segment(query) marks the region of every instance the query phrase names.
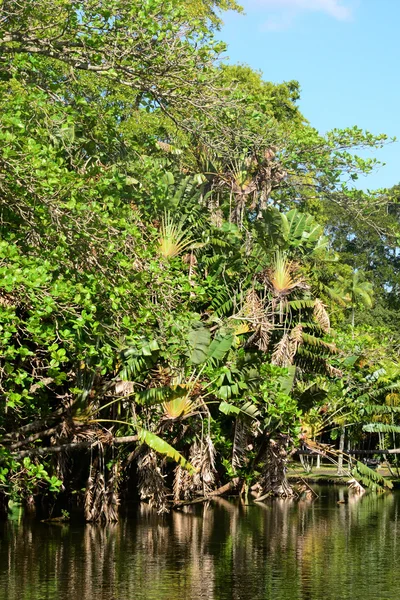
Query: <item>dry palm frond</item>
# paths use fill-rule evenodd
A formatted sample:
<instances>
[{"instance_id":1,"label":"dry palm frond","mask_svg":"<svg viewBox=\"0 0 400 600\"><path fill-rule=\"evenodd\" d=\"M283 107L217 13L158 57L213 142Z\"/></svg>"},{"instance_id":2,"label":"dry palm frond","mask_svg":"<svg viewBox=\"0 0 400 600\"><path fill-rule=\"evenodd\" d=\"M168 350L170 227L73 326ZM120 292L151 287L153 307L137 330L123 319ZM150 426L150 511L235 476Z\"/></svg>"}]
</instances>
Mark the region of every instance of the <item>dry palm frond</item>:
<instances>
[{"instance_id":1,"label":"dry palm frond","mask_svg":"<svg viewBox=\"0 0 400 600\"><path fill-rule=\"evenodd\" d=\"M156 368L152 369L151 374L151 379L149 387L166 387L170 385L172 377L172 373L170 368L159 365L158 364Z\"/></svg>"},{"instance_id":2,"label":"dry palm frond","mask_svg":"<svg viewBox=\"0 0 400 600\"><path fill-rule=\"evenodd\" d=\"M69 419L63 419L60 425L60 426L57 437L57 441L64 439L69 439L74 432L75 428L72 421Z\"/></svg>"},{"instance_id":3,"label":"dry palm frond","mask_svg":"<svg viewBox=\"0 0 400 600\"><path fill-rule=\"evenodd\" d=\"M263 322L259 328L259 339L257 343L258 348L262 351L267 352L269 348L270 342L271 332L273 329L273 324L269 322Z\"/></svg>"},{"instance_id":4,"label":"dry palm frond","mask_svg":"<svg viewBox=\"0 0 400 600\"><path fill-rule=\"evenodd\" d=\"M250 323L255 330L252 336L247 341L247 345L255 344L263 351L267 351L269 346L271 330L273 329L273 324L272 315L269 315L264 306L262 301L255 290L251 289L247 294L241 310L238 316L243 318L245 321L244 325ZM241 329L239 329L240 333L246 331L250 331L249 325L246 329L240 324Z\"/></svg>"},{"instance_id":5,"label":"dry palm frond","mask_svg":"<svg viewBox=\"0 0 400 600\"><path fill-rule=\"evenodd\" d=\"M291 339L289 333L285 333L280 340L275 346L272 355L271 359L271 363L277 366L285 367L289 366L293 363L293 359L296 351L297 346L297 342Z\"/></svg>"},{"instance_id":6,"label":"dry palm frond","mask_svg":"<svg viewBox=\"0 0 400 600\"><path fill-rule=\"evenodd\" d=\"M244 463L245 459L247 445L248 441L249 425L245 420L240 417L236 418L235 428L232 452L232 466L234 470L242 467Z\"/></svg>"},{"instance_id":7,"label":"dry palm frond","mask_svg":"<svg viewBox=\"0 0 400 600\"><path fill-rule=\"evenodd\" d=\"M215 462L216 452L215 447L210 436L206 435L204 443L205 448L201 472L203 481L203 486L206 486L207 492L211 491L213 485L215 481Z\"/></svg>"},{"instance_id":8,"label":"dry palm frond","mask_svg":"<svg viewBox=\"0 0 400 600\"><path fill-rule=\"evenodd\" d=\"M76 442L85 441L93 443L91 444L109 445L112 441L113 437L111 433L99 428L88 426L79 422L76 424L74 420L74 428L69 430L70 431L71 441Z\"/></svg>"},{"instance_id":9,"label":"dry palm frond","mask_svg":"<svg viewBox=\"0 0 400 600\"><path fill-rule=\"evenodd\" d=\"M189 461L197 471L192 475L177 468L175 471L174 492L175 499L182 499L186 500L192 498L197 494L207 495L212 491L215 481L215 459L216 453L214 445L209 435L207 435L202 442L195 441L190 448Z\"/></svg>"},{"instance_id":10,"label":"dry palm frond","mask_svg":"<svg viewBox=\"0 0 400 600\"><path fill-rule=\"evenodd\" d=\"M118 521L118 507L119 503L118 492L118 466L115 462L108 475L107 485L106 482L106 474L103 445L98 442L98 455L93 462L91 459L90 469L85 491L84 508L85 519L89 522L101 522L106 523Z\"/></svg>"},{"instance_id":11,"label":"dry palm frond","mask_svg":"<svg viewBox=\"0 0 400 600\"><path fill-rule=\"evenodd\" d=\"M191 252L184 255L183 260L184 263L189 265L189 280L192 280L196 272L196 266L198 262L196 257L193 252Z\"/></svg>"},{"instance_id":12,"label":"dry palm frond","mask_svg":"<svg viewBox=\"0 0 400 600\"><path fill-rule=\"evenodd\" d=\"M98 455L90 466L90 470L85 492L85 499L84 503L85 517L86 521L91 522L101 521L104 511L105 488L104 467L104 462L103 449L101 443L98 446Z\"/></svg>"},{"instance_id":13,"label":"dry palm frond","mask_svg":"<svg viewBox=\"0 0 400 600\"><path fill-rule=\"evenodd\" d=\"M127 396L133 393L134 389L134 382L122 380L118 380L115 384L115 394L118 396Z\"/></svg>"},{"instance_id":14,"label":"dry palm frond","mask_svg":"<svg viewBox=\"0 0 400 600\"><path fill-rule=\"evenodd\" d=\"M275 346L272 354L271 361L273 365L281 366L285 367L291 364L291 341L288 333L285 333L280 340Z\"/></svg>"},{"instance_id":15,"label":"dry palm frond","mask_svg":"<svg viewBox=\"0 0 400 600\"><path fill-rule=\"evenodd\" d=\"M297 346L303 343L304 335L303 331L303 327L301 324L297 324L292 330L290 333L289 337L290 339L296 347L295 346L295 351L297 350Z\"/></svg>"},{"instance_id":16,"label":"dry palm frond","mask_svg":"<svg viewBox=\"0 0 400 600\"><path fill-rule=\"evenodd\" d=\"M108 479L105 494L105 510L106 522L114 522L118 521L118 515L119 497L118 493L119 473L119 465L116 461L112 466L108 476Z\"/></svg>"},{"instance_id":17,"label":"dry palm frond","mask_svg":"<svg viewBox=\"0 0 400 600\"><path fill-rule=\"evenodd\" d=\"M159 242L159 250L162 256L166 258L172 258L176 257L193 244L193 241L189 234L183 229L183 223L176 223L169 213L166 212L163 217L161 227Z\"/></svg>"},{"instance_id":18,"label":"dry palm frond","mask_svg":"<svg viewBox=\"0 0 400 600\"><path fill-rule=\"evenodd\" d=\"M327 371L330 376L339 378L343 377L343 373L340 369L336 368L331 365L327 363L326 366Z\"/></svg>"},{"instance_id":19,"label":"dry palm frond","mask_svg":"<svg viewBox=\"0 0 400 600\"><path fill-rule=\"evenodd\" d=\"M156 454L153 450L146 450L138 459L137 464L139 479L139 493L142 500L148 500L150 507L155 508L159 514L168 512L167 499L169 491L165 484L164 477L158 464L158 458Z\"/></svg>"},{"instance_id":20,"label":"dry palm frond","mask_svg":"<svg viewBox=\"0 0 400 600\"><path fill-rule=\"evenodd\" d=\"M258 482L258 489L261 495L271 494L272 495L288 498L294 495L293 489L289 484L286 477L287 455L287 440L283 438L276 441L271 439L267 447L263 460L263 466L260 478Z\"/></svg>"},{"instance_id":21,"label":"dry palm frond","mask_svg":"<svg viewBox=\"0 0 400 600\"><path fill-rule=\"evenodd\" d=\"M196 471L192 477L193 481L193 489L196 491L202 489L201 472L202 460L203 456L202 449L202 445L196 440L192 445L190 449L190 461L196 470Z\"/></svg>"},{"instance_id":22,"label":"dry palm frond","mask_svg":"<svg viewBox=\"0 0 400 600\"><path fill-rule=\"evenodd\" d=\"M89 474L86 485L84 500L84 512L85 520L89 522L92 520L93 496L94 483L93 479L92 464L91 466Z\"/></svg>"},{"instance_id":23,"label":"dry palm frond","mask_svg":"<svg viewBox=\"0 0 400 600\"><path fill-rule=\"evenodd\" d=\"M305 479L300 479L298 485L297 483L296 489L297 493L302 496L304 500L310 500L314 499L318 496L314 490L303 480Z\"/></svg>"},{"instance_id":24,"label":"dry palm frond","mask_svg":"<svg viewBox=\"0 0 400 600\"><path fill-rule=\"evenodd\" d=\"M330 329L330 321L329 316L324 305L321 300L317 299L316 298L313 313L314 318L324 332L329 333Z\"/></svg>"},{"instance_id":25,"label":"dry palm frond","mask_svg":"<svg viewBox=\"0 0 400 600\"><path fill-rule=\"evenodd\" d=\"M284 333L281 339L275 346L271 359L271 363L278 366L287 367L293 364L294 358L299 346L304 342L303 336L304 336L302 324L297 324L290 333Z\"/></svg>"},{"instance_id":26,"label":"dry palm frond","mask_svg":"<svg viewBox=\"0 0 400 600\"><path fill-rule=\"evenodd\" d=\"M254 289L251 289L247 294L241 311L241 315L248 320L255 324L262 322L265 317L265 311L263 303Z\"/></svg>"},{"instance_id":27,"label":"dry palm frond","mask_svg":"<svg viewBox=\"0 0 400 600\"><path fill-rule=\"evenodd\" d=\"M194 287L195 285L196 266L198 262L197 259L192 250L191 252L186 254L183 258L184 262L189 265L188 279L191 286ZM197 296L193 290L190 294L191 298Z\"/></svg>"},{"instance_id":28,"label":"dry palm frond","mask_svg":"<svg viewBox=\"0 0 400 600\"><path fill-rule=\"evenodd\" d=\"M171 144L165 142L159 141L156 142L156 143L159 148L165 152L169 153L172 152L173 148Z\"/></svg>"},{"instance_id":29,"label":"dry palm frond","mask_svg":"<svg viewBox=\"0 0 400 600\"><path fill-rule=\"evenodd\" d=\"M174 501L177 502L181 500L189 500L192 498L194 490L193 479L190 475L187 470L178 465L175 470L173 489Z\"/></svg>"},{"instance_id":30,"label":"dry palm frond","mask_svg":"<svg viewBox=\"0 0 400 600\"><path fill-rule=\"evenodd\" d=\"M174 501L176 502L180 500L181 499L181 495L184 490L183 483L184 475L185 471L179 465L175 468L174 473L173 493Z\"/></svg>"},{"instance_id":31,"label":"dry palm frond","mask_svg":"<svg viewBox=\"0 0 400 600\"><path fill-rule=\"evenodd\" d=\"M221 208L220 210L219 198L217 193L212 193L207 196L207 207L209 211L211 223L216 227L221 228L223 221L223 214Z\"/></svg>"},{"instance_id":32,"label":"dry palm frond","mask_svg":"<svg viewBox=\"0 0 400 600\"><path fill-rule=\"evenodd\" d=\"M385 402L388 406L392 406L394 407L399 406L400 400L400 394L395 392L389 392L385 397Z\"/></svg>"}]
</instances>

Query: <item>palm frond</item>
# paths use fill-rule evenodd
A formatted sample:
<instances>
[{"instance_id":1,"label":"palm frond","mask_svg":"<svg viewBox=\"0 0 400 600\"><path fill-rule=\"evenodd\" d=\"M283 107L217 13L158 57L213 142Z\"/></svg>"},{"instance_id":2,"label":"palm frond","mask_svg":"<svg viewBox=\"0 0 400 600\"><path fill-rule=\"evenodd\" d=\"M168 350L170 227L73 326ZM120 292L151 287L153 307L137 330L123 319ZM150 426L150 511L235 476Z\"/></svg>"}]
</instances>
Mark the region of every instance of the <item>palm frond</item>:
<instances>
[{"instance_id":1,"label":"palm frond","mask_svg":"<svg viewBox=\"0 0 400 600\"><path fill-rule=\"evenodd\" d=\"M194 405L192 401L186 396L182 397L178 397L163 403L164 414L168 418L172 420L177 419L185 415L192 413L194 409Z\"/></svg>"},{"instance_id":2,"label":"palm frond","mask_svg":"<svg viewBox=\"0 0 400 600\"><path fill-rule=\"evenodd\" d=\"M184 228L184 224L181 222L175 222L173 218L169 212L165 212L162 219L159 241L159 250L161 255L166 258L173 258L178 256L186 249L194 243L194 241L188 232Z\"/></svg>"},{"instance_id":3,"label":"palm frond","mask_svg":"<svg viewBox=\"0 0 400 600\"><path fill-rule=\"evenodd\" d=\"M249 401L245 403L240 407L236 406L225 401L222 401L219 406L219 410L226 415L233 415L238 416L242 414L246 415L252 419L257 419L259 412L258 407Z\"/></svg>"},{"instance_id":4,"label":"palm frond","mask_svg":"<svg viewBox=\"0 0 400 600\"><path fill-rule=\"evenodd\" d=\"M189 500L193 497L194 493L193 477L189 474L187 470L183 469L179 464L174 471L174 478L173 489L174 501L177 502L181 500Z\"/></svg>"},{"instance_id":5,"label":"palm frond","mask_svg":"<svg viewBox=\"0 0 400 600\"><path fill-rule=\"evenodd\" d=\"M293 309L294 310L305 310L309 309L313 310L315 306L315 300L308 300L302 299L300 300L290 300L286 303L285 310L288 311Z\"/></svg>"},{"instance_id":6,"label":"palm frond","mask_svg":"<svg viewBox=\"0 0 400 600\"><path fill-rule=\"evenodd\" d=\"M200 365L206 361L211 339L211 335L209 329L204 326L202 322L199 321L194 323L188 335L188 341L191 349L190 354L190 361L195 365Z\"/></svg>"},{"instance_id":7,"label":"palm frond","mask_svg":"<svg viewBox=\"0 0 400 600\"><path fill-rule=\"evenodd\" d=\"M400 433L400 426L382 423L370 423L363 426L363 431L370 433Z\"/></svg>"},{"instance_id":8,"label":"palm frond","mask_svg":"<svg viewBox=\"0 0 400 600\"><path fill-rule=\"evenodd\" d=\"M337 354L339 351L335 344L326 342L322 339L305 333L303 331L303 340L305 344L318 348L327 352L331 354Z\"/></svg>"},{"instance_id":9,"label":"palm frond","mask_svg":"<svg viewBox=\"0 0 400 600\"><path fill-rule=\"evenodd\" d=\"M314 303L313 315L316 322L320 325L322 330L327 333L330 331L330 321L329 316L324 305L321 300L315 299Z\"/></svg>"},{"instance_id":10,"label":"palm frond","mask_svg":"<svg viewBox=\"0 0 400 600\"><path fill-rule=\"evenodd\" d=\"M383 398L389 394L394 393L392 392L400 389L400 381L384 387L378 387L367 391L363 394L358 397L358 401L366 402L371 399Z\"/></svg>"},{"instance_id":11,"label":"palm frond","mask_svg":"<svg viewBox=\"0 0 400 600\"><path fill-rule=\"evenodd\" d=\"M293 340L291 338L289 333L284 333L279 342L275 346L271 358L271 364L278 366L284 367L288 367L293 363L293 359L297 349L297 343Z\"/></svg>"},{"instance_id":12,"label":"palm frond","mask_svg":"<svg viewBox=\"0 0 400 600\"><path fill-rule=\"evenodd\" d=\"M188 391L187 386L179 384L180 385L174 386L173 385L148 388L135 394L135 399L138 404L145 405L150 405L166 403L177 398L180 398L187 395Z\"/></svg>"},{"instance_id":13,"label":"palm frond","mask_svg":"<svg viewBox=\"0 0 400 600\"><path fill-rule=\"evenodd\" d=\"M377 415L384 415L400 413L400 406L380 405L370 404L363 405L363 410L366 414L370 416Z\"/></svg>"},{"instance_id":14,"label":"palm frond","mask_svg":"<svg viewBox=\"0 0 400 600\"><path fill-rule=\"evenodd\" d=\"M165 484L165 480L158 463L156 454L152 449L145 452L142 452L137 461L137 465L139 480L139 492L141 499L148 500L150 506L156 509L159 514L168 512L168 497L169 491Z\"/></svg>"},{"instance_id":15,"label":"palm frond","mask_svg":"<svg viewBox=\"0 0 400 600\"><path fill-rule=\"evenodd\" d=\"M238 416L235 422L235 426L233 442L232 453L232 467L235 471L243 466L244 462L245 462L246 450L248 443L249 426L249 422L239 416Z\"/></svg>"},{"instance_id":16,"label":"palm frond","mask_svg":"<svg viewBox=\"0 0 400 600\"><path fill-rule=\"evenodd\" d=\"M371 469L361 462L357 460L356 467L353 469L352 474L359 482L375 491L383 491L385 487L391 489L393 486L392 482L386 479L375 471Z\"/></svg>"},{"instance_id":17,"label":"palm frond","mask_svg":"<svg viewBox=\"0 0 400 600\"><path fill-rule=\"evenodd\" d=\"M275 254L271 267L266 271L266 282L274 295L278 298L288 295L295 289L304 289L307 287L303 278L300 274L298 264L288 260L284 253L277 251Z\"/></svg>"},{"instance_id":18,"label":"palm frond","mask_svg":"<svg viewBox=\"0 0 400 600\"><path fill-rule=\"evenodd\" d=\"M303 345L300 345L296 354L296 365L304 369L310 370L315 373L328 374L333 377L340 377L343 373L338 369L336 369L327 363L326 359L319 354L311 351Z\"/></svg>"}]
</instances>

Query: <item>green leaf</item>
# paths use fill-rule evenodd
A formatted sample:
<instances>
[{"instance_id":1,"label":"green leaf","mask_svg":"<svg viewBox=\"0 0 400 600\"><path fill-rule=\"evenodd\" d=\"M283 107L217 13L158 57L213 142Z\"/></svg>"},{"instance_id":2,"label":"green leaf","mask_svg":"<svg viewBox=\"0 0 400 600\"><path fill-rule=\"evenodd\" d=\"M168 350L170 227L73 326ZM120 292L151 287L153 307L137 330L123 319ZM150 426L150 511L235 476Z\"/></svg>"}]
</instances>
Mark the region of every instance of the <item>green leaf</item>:
<instances>
[{"instance_id":1,"label":"green leaf","mask_svg":"<svg viewBox=\"0 0 400 600\"><path fill-rule=\"evenodd\" d=\"M168 457L176 462L183 467L188 470L189 473L193 475L196 471L192 464L184 458L179 452L164 440L157 435L137 425L138 436L141 442L146 444L156 452Z\"/></svg>"},{"instance_id":2,"label":"green leaf","mask_svg":"<svg viewBox=\"0 0 400 600\"><path fill-rule=\"evenodd\" d=\"M287 368L288 373L279 377L279 382L280 388L285 394L290 395L290 394L292 390L296 373L296 366L292 365L288 367Z\"/></svg>"},{"instance_id":3,"label":"green leaf","mask_svg":"<svg viewBox=\"0 0 400 600\"><path fill-rule=\"evenodd\" d=\"M223 414L228 415L237 415L244 414L253 419L256 419L259 414L259 410L253 403L249 401L243 404L240 408L224 401L219 404L219 409Z\"/></svg>"},{"instance_id":4,"label":"green leaf","mask_svg":"<svg viewBox=\"0 0 400 600\"><path fill-rule=\"evenodd\" d=\"M190 356L190 360L193 364L198 365L202 364L207 360L208 356L208 352L210 341L210 331L200 322L194 324L192 329L189 333L188 339L191 349Z\"/></svg>"},{"instance_id":5,"label":"green leaf","mask_svg":"<svg viewBox=\"0 0 400 600\"><path fill-rule=\"evenodd\" d=\"M233 334L229 334L224 337L220 339L216 338L212 341L207 351L207 359L214 365L223 359L226 354L230 349L232 345L234 338Z\"/></svg>"}]
</instances>

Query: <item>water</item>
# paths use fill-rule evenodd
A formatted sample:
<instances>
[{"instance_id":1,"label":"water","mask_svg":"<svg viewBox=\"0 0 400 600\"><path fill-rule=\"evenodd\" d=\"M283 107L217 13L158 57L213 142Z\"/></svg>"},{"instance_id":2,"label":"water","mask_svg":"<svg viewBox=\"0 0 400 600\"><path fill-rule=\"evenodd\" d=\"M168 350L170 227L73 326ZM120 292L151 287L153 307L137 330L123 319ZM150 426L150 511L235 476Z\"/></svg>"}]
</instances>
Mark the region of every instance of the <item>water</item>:
<instances>
[{"instance_id":1,"label":"water","mask_svg":"<svg viewBox=\"0 0 400 600\"><path fill-rule=\"evenodd\" d=\"M189 510L160 517L142 505L133 516L115 525L106 527L73 524L55 525L14 520L0 525L0 600L197 600L201 598L209 600L398 600L400 596L399 562L400 558L400 493L381 496L369 495L359 499L349 497L343 489L322 488L320 498L315 501L290 502L286 501L246 505L236 500L219 499L208 506L196 506ZM338 504L338 499L344 499L346 504Z\"/></svg>"}]
</instances>

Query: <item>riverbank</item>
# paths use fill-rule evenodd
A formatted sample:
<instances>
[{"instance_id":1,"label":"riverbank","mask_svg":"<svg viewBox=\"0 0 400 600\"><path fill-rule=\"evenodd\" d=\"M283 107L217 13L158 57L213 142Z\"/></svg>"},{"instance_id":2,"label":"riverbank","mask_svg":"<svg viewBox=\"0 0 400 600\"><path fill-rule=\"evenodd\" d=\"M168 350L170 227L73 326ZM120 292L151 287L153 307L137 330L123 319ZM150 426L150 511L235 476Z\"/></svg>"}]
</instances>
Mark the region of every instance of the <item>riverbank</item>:
<instances>
[{"instance_id":1,"label":"riverbank","mask_svg":"<svg viewBox=\"0 0 400 600\"><path fill-rule=\"evenodd\" d=\"M300 479L304 479L309 484L322 484L347 485L349 480L349 476L341 476L337 474L337 467L333 465L323 465L319 468L314 467L310 472L306 472L300 463L290 463L288 470L287 476L289 483L294 483ZM377 473L391 481L395 489L400 489L400 476L392 476L389 470L385 467L379 466L376 470ZM393 470L396 475L396 469L393 469Z\"/></svg>"}]
</instances>

